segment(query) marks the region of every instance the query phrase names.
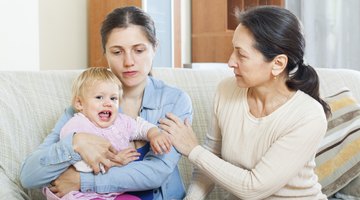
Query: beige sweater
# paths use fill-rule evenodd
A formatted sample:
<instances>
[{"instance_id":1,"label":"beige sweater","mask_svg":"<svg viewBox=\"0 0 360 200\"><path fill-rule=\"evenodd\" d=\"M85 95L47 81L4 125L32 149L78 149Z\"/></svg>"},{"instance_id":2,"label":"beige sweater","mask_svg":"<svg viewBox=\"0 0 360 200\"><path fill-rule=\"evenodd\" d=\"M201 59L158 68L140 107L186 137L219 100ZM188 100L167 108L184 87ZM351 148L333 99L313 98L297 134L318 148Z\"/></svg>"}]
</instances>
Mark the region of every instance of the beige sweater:
<instances>
[{"instance_id":1,"label":"beige sweater","mask_svg":"<svg viewBox=\"0 0 360 200\"><path fill-rule=\"evenodd\" d=\"M315 165L314 158L317 148L327 129L327 121L321 105L315 100L301 91L297 91L287 102L268 116L261 118L256 118L250 114L247 102L247 89L242 89L237 86L235 78L231 77L221 82L215 96L212 126L207 135L204 147L200 146L195 147L189 155L190 161L195 165L196 169L193 175L193 179L185 199L199 200L205 199L207 194L212 190L215 183L227 190L230 194L223 199L327 199L321 192L321 186L317 180L317 176L314 172Z\"/></svg>"}]
</instances>

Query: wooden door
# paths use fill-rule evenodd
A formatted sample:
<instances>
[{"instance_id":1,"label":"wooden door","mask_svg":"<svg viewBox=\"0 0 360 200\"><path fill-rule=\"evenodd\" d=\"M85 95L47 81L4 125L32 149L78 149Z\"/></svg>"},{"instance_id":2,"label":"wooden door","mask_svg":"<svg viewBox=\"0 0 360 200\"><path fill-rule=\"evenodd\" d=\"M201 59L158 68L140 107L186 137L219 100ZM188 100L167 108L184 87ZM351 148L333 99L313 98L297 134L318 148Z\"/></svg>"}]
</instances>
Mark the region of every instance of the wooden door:
<instances>
[{"instance_id":1,"label":"wooden door","mask_svg":"<svg viewBox=\"0 0 360 200\"><path fill-rule=\"evenodd\" d=\"M237 6L240 10L244 10L250 7L261 5L273 5L284 6L284 0L192 0L192 46L191 44L192 52L192 62L227 62L232 51L232 36L237 24L234 14L234 10Z\"/></svg>"}]
</instances>

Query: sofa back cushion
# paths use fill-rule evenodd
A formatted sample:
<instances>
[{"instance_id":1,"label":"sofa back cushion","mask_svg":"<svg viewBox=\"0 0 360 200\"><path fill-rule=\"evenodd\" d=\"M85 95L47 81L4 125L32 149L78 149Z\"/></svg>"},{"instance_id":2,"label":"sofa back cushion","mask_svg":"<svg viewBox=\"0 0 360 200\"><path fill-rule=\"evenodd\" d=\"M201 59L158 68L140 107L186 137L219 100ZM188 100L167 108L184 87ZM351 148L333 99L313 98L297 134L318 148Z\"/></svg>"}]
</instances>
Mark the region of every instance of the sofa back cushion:
<instances>
[{"instance_id":1,"label":"sofa back cushion","mask_svg":"<svg viewBox=\"0 0 360 200\"><path fill-rule=\"evenodd\" d=\"M70 91L72 80L80 73L76 71L55 71L36 72L31 71L27 72L0 72L0 139L1 143L0 148L0 167L11 182L15 183L21 189L19 178L21 164L25 157L30 153L42 142L44 138L51 130L66 106L68 106L70 101Z\"/></svg>"}]
</instances>

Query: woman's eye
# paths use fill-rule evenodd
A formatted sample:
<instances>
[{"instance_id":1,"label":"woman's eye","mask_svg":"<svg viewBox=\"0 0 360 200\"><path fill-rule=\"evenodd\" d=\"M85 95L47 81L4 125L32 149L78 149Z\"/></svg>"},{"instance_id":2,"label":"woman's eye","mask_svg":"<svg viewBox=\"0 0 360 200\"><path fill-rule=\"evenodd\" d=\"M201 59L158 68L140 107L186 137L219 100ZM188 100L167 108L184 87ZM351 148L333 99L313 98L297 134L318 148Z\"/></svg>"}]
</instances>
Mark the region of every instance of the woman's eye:
<instances>
[{"instance_id":1,"label":"woman's eye","mask_svg":"<svg viewBox=\"0 0 360 200\"><path fill-rule=\"evenodd\" d=\"M246 56L245 56L239 52L237 52L237 56L241 59L246 58Z\"/></svg>"},{"instance_id":2,"label":"woman's eye","mask_svg":"<svg viewBox=\"0 0 360 200\"><path fill-rule=\"evenodd\" d=\"M123 53L123 51L121 50L116 50L112 52L114 55L118 55Z\"/></svg>"},{"instance_id":3,"label":"woman's eye","mask_svg":"<svg viewBox=\"0 0 360 200\"><path fill-rule=\"evenodd\" d=\"M139 49L135 49L135 51L138 55L139 54L145 51L145 49L141 49L143 48Z\"/></svg>"}]
</instances>

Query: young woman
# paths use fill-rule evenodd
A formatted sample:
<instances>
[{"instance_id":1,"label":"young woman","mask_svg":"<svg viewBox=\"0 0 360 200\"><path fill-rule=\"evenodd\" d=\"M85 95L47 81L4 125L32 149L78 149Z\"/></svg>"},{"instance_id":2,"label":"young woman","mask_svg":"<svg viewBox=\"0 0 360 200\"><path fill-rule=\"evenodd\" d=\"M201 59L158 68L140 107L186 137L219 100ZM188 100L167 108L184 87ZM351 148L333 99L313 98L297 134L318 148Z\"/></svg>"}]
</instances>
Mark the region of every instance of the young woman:
<instances>
[{"instance_id":1,"label":"young woman","mask_svg":"<svg viewBox=\"0 0 360 200\"><path fill-rule=\"evenodd\" d=\"M131 193L143 199L182 199L185 193L177 165L181 156L173 147L168 154L159 155L150 150L148 143L134 143L141 156L141 161L133 162L121 167L115 166L117 153L108 141L95 135L81 132L69 134L65 139L59 141L59 133L64 124L74 115L74 110L71 106L65 112L58 122L53 130L45 140L24 162L20 178L24 187L29 188L41 187L51 184L51 190L60 197L73 190L102 193L136 191ZM101 31L103 50L111 70L119 79L123 86L123 94L119 101L121 112L135 118L139 116L154 124L158 124L158 120L164 117L165 113L172 112L181 119L192 118L192 108L191 101L188 95L180 90L169 86L161 81L149 76L157 44L154 22L144 11L135 7L125 7L116 9L106 17L102 25ZM80 173L68 167L81 159L90 165L95 173L100 172L99 165L101 164L110 169L105 174Z\"/></svg>"},{"instance_id":2,"label":"young woman","mask_svg":"<svg viewBox=\"0 0 360 200\"><path fill-rule=\"evenodd\" d=\"M226 189L229 193L225 199L326 199L317 180L317 176L314 172L316 150L327 129L327 122L326 117L330 112L329 106L319 97L319 81L315 70L310 66L303 63L305 43L298 19L286 9L275 7L257 7L242 13L238 13L239 24L236 29L233 36L233 50L228 63L233 70L235 76L224 80L219 84L215 97L214 104L212 126L209 130L204 147L199 145L189 124L185 120L185 124L174 115L168 113L168 119L162 119L159 126L171 134L173 145L195 165L196 169L192 181L185 199L192 199L196 200L205 199L207 194L211 191L215 183Z\"/></svg>"}]
</instances>

